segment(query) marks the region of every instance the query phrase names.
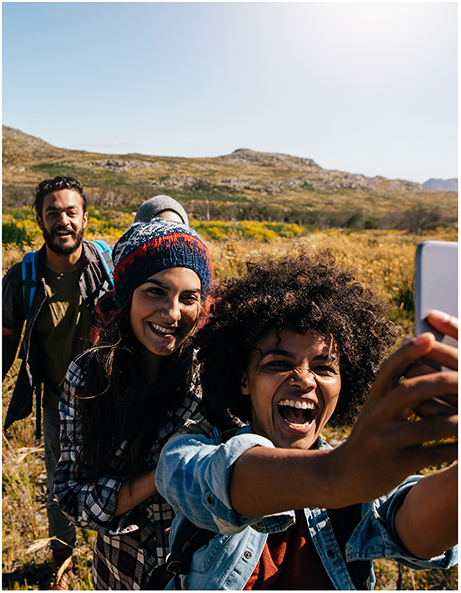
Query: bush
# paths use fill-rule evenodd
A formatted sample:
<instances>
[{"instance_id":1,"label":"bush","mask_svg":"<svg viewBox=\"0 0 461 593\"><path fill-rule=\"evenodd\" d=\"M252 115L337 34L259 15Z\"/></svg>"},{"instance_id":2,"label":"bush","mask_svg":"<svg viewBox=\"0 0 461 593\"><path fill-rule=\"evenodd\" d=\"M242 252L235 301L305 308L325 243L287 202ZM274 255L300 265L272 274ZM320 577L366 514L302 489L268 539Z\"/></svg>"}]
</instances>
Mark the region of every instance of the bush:
<instances>
[{"instance_id":1,"label":"bush","mask_svg":"<svg viewBox=\"0 0 461 593\"><path fill-rule=\"evenodd\" d=\"M25 243L31 246L32 238L27 231L25 227L19 227L14 223L2 223L2 243L6 244L10 244L14 243L20 246Z\"/></svg>"},{"instance_id":2,"label":"bush","mask_svg":"<svg viewBox=\"0 0 461 593\"><path fill-rule=\"evenodd\" d=\"M255 240L264 242L268 242L279 237L288 238L295 238L304 234L306 230L295 224L276 223L253 221L225 222L220 220L206 221L190 219L191 226L205 239L220 240L236 237L242 238L248 240Z\"/></svg>"}]
</instances>

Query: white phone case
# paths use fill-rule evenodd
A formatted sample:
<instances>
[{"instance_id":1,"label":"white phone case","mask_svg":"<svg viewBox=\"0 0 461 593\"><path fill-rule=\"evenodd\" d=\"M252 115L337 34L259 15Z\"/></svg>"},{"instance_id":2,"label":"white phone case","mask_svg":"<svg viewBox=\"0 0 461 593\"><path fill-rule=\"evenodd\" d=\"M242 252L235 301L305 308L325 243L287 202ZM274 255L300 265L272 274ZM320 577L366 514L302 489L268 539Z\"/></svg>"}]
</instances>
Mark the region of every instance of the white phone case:
<instances>
[{"instance_id":1,"label":"white phone case","mask_svg":"<svg viewBox=\"0 0 461 593\"><path fill-rule=\"evenodd\" d=\"M428 331L433 332L437 339L457 347L458 343L455 339L442 335L426 322L426 318L430 310L436 309L458 317L458 242L426 241L417 246L416 257L415 298L415 323L416 335Z\"/></svg>"}]
</instances>

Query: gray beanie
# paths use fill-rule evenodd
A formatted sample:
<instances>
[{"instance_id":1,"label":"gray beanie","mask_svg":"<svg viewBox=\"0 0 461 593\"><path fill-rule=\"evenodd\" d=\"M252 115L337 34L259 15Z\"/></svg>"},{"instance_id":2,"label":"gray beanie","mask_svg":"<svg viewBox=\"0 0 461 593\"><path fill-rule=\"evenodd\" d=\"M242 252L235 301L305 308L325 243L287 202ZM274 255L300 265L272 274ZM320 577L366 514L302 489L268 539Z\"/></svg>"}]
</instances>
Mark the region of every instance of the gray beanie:
<instances>
[{"instance_id":1,"label":"gray beanie","mask_svg":"<svg viewBox=\"0 0 461 593\"><path fill-rule=\"evenodd\" d=\"M181 204L169 196L165 195L157 195L141 204L136 213L134 221L135 223L142 222L149 222L158 216L162 212L166 210L171 210L179 215L186 226L189 226L188 216Z\"/></svg>"}]
</instances>

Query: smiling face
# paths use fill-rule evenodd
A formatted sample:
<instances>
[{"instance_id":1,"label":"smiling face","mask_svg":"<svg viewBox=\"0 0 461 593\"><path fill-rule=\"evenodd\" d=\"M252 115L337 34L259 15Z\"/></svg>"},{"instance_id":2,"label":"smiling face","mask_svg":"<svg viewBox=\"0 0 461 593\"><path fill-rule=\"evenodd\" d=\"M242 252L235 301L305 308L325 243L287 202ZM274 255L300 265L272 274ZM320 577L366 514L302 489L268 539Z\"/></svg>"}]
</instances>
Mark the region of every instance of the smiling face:
<instances>
[{"instance_id":1,"label":"smiling face","mask_svg":"<svg viewBox=\"0 0 461 593\"><path fill-rule=\"evenodd\" d=\"M173 354L196 327L200 312L201 304L201 281L197 274L191 269L179 267L165 269L151 276L133 292L130 314L130 322L133 333L145 349L145 354L152 368L157 368L159 363L159 357Z\"/></svg>"},{"instance_id":2,"label":"smiling face","mask_svg":"<svg viewBox=\"0 0 461 593\"><path fill-rule=\"evenodd\" d=\"M84 211L83 204L83 200L80 194L76 190L63 189L50 193L44 197L41 216L37 215L37 222L39 227L42 231L47 246L50 250L59 255L69 255L77 251L80 247L82 242L84 230L87 224L88 213Z\"/></svg>"},{"instance_id":3,"label":"smiling face","mask_svg":"<svg viewBox=\"0 0 461 593\"><path fill-rule=\"evenodd\" d=\"M289 328L283 328L277 336L275 329L271 330L258 340L252 352L247 370L242 379L241 392L251 398L252 410L252 423L254 432L268 438L278 447L308 449L314 444L323 428L333 413L337 403L341 387L339 363L339 354L333 339L327 339L311 332L300 334Z\"/></svg>"}]
</instances>

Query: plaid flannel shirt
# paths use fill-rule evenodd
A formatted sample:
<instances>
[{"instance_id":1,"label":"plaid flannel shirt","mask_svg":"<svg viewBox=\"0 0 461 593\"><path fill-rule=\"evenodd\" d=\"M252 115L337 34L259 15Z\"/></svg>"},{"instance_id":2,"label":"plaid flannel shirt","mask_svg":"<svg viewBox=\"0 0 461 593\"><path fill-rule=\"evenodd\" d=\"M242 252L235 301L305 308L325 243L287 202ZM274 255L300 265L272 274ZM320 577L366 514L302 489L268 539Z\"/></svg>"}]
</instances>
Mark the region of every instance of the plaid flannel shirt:
<instances>
[{"instance_id":1,"label":"plaid flannel shirt","mask_svg":"<svg viewBox=\"0 0 461 593\"><path fill-rule=\"evenodd\" d=\"M86 481L84 476L77 481L75 474L76 453L81 443L81 437L74 432L78 422L75 411L75 396L80 395L86 379L85 370L90 353L86 352L71 363L64 382L60 404L61 434L61 456L56 469L54 492L62 510L75 524L98 532L94 550L93 577L95 589L141 589L157 565L164 563L169 552L168 535L173 518L172 508L158 493L122 515L114 516L119 491L124 479L109 475L104 475L94 482ZM201 399L201 393L198 388L189 392L179 407L171 413L169 422L159 430L156 443L144 460L144 466L141 471L154 469L157 465L161 449L171 435L178 431L188 420L199 421L204 418L196 409ZM114 468L120 462L127 444L125 440L114 456Z\"/></svg>"}]
</instances>

